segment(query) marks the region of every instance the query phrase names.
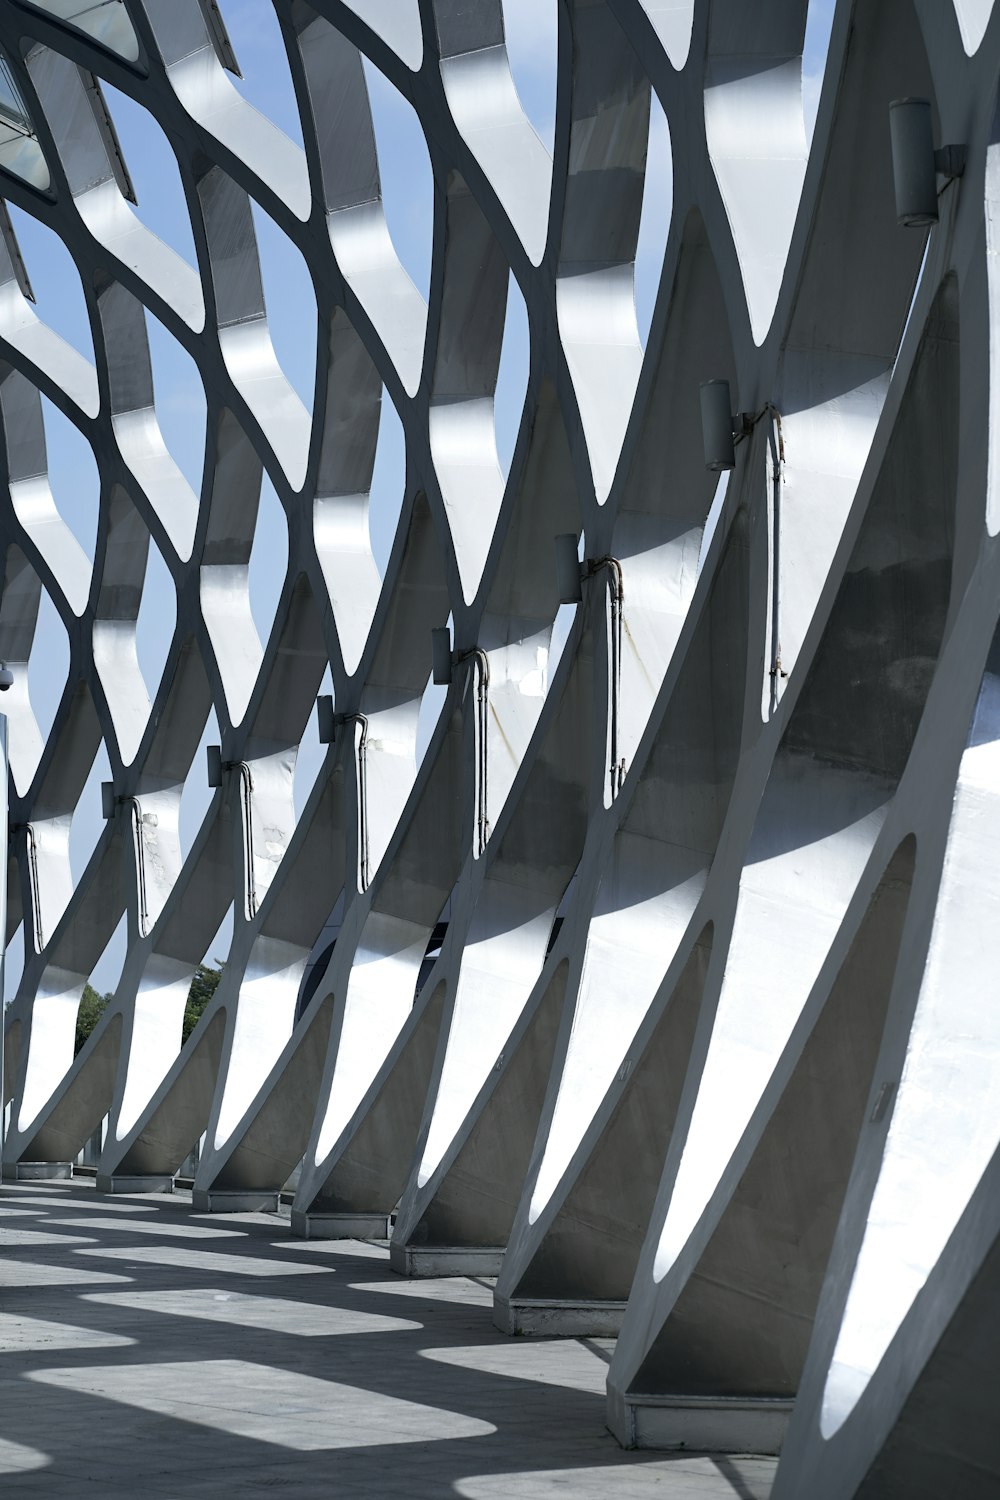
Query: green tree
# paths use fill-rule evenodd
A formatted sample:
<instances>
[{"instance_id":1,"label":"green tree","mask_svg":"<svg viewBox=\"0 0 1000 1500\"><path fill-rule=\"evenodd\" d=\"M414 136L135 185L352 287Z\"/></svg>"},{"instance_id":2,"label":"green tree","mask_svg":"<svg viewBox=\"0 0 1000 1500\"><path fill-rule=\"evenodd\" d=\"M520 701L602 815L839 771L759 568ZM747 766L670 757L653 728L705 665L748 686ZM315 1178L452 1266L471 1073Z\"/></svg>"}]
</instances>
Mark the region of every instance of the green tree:
<instances>
[{"instance_id":1,"label":"green tree","mask_svg":"<svg viewBox=\"0 0 1000 1500\"><path fill-rule=\"evenodd\" d=\"M101 995L88 982L84 988L83 996L80 1002L77 1015L76 1026L74 1055L79 1053L113 997L112 992Z\"/></svg>"},{"instance_id":2,"label":"green tree","mask_svg":"<svg viewBox=\"0 0 1000 1500\"><path fill-rule=\"evenodd\" d=\"M217 968L205 965L199 965L192 980L185 1009L182 1033L182 1045L186 1043L215 991L221 977L222 969L221 963ZM77 1013L75 1044L75 1054L79 1053L113 997L113 991L101 995L87 982Z\"/></svg>"},{"instance_id":3,"label":"green tree","mask_svg":"<svg viewBox=\"0 0 1000 1500\"><path fill-rule=\"evenodd\" d=\"M197 968L191 984L185 1010L182 1034L182 1046L186 1044L218 986L222 973L222 964L215 968L202 964Z\"/></svg>"}]
</instances>

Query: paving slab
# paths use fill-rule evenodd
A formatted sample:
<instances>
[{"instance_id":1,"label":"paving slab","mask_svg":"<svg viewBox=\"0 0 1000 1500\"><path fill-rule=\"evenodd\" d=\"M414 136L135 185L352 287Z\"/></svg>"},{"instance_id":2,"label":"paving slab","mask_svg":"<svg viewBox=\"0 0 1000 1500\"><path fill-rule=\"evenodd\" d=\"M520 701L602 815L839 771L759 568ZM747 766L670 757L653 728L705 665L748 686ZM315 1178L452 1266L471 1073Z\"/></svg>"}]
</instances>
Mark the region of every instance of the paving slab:
<instances>
[{"instance_id":1,"label":"paving slab","mask_svg":"<svg viewBox=\"0 0 1000 1500\"><path fill-rule=\"evenodd\" d=\"M39 1236L28 1245L20 1235L16 1258L0 1250L0 1487L20 1500L133 1500L137 1494L162 1500L278 1493L308 1500L321 1497L500 1500L768 1500L774 1461L623 1452L604 1426L604 1384L614 1340L559 1339L543 1342L509 1339L493 1328L490 1278L401 1279L391 1271L385 1244L339 1242L330 1250L292 1238L287 1219L264 1213L226 1217L224 1252L181 1231L201 1225L184 1195L111 1203L78 1180L39 1195L12 1183L0 1190L0 1244L30 1204Z\"/></svg>"}]
</instances>

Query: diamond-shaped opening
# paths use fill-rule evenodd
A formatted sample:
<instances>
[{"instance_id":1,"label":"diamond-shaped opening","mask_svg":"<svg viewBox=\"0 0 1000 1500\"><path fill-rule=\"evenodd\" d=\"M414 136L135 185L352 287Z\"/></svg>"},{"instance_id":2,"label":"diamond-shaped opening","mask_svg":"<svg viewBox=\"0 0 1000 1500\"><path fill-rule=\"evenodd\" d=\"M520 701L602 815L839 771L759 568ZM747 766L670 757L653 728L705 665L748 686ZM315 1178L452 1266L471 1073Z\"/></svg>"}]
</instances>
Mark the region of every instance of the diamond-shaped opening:
<instances>
[{"instance_id":1,"label":"diamond-shaped opening","mask_svg":"<svg viewBox=\"0 0 1000 1500\"><path fill-rule=\"evenodd\" d=\"M90 859L105 826L103 818L101 784L113 777L106 744L102 740L71 819L69 838L69 856L73 882L78 882Z\"/></svg>"},{"instance_id":2,"label":"diamond-shaped opening","mask_svg":"<svg viewBox=\"0 0 1000 1500\"><path fill-rule=\"evenodd\" d=\"M981 43L992 14L994 0L953 0L959 24L964 48L968 56L974 55Z\"/></svg>"},{"instance_id":3,"label":"diamond-shaped opening","mask_svg":"<svg viewBox=\"0 0 1000 1500\"><path fill-rule=\"evenodd\" d=\"M439 720L449 690L446 686L434 684L432 672L428 678L421 697L417 723L415 745L415 757L417 768L421 765ZM449 614L446 624L449 631L453 631L453 616Z\"/></svg>"},{"instance_id":4,"label":"diamond-shaped opening","mask_svg":"<svg viewBox=\"0 0 1000 1500\"><path fill-rule=\"evenodd\" d=\"M449 181L441 314L434 369L430 425L431 454L448 519L465 600L470 603L478 589L502 502L506 477L498 457L495 398L506 333L508 345L501 402L507 439L516 428L515 410L527 384L528 345L525 312L501 249L471 192L457 173Z\"/></svg>"},{"instance_id":5,"label":"diamond-shaped opening","mask_svg":"<svg viewBox=\"0 0 1000 1500\"><path fill-rule=\"evenodd\" d=\"M127 951L127 914L123 912L99 959L93 967L89 980L90 987L103 999L112 999L121 977Z\"/></svg>"},{"instance_id":6,"label":"diamond-shaped opening","mask_svg":"<svg viewBox=\"0 0 1000 1500\"><path fill-rule=\"evenodd\" d=\"M525 112L510 66L499 0L489 0L479 7L459 6L437 0L435 11L442 81L448 105L456 126L493 189L531 262L540 265L547 237L548 209L552 178L552 158Z\"/></svg>"},{"instance_id":7,"label":"diamond-shaped opening","mask_svg":"<svg viewBox=\"0 0 1000 1500\"><path fill-rule=\"evenodd\" d=\"M422 125L415 111L394 86L366 57L363 62L375 136L383 203L387 225L398 258L426 302L429 295L433 234L433 174Z\"/></svg>"},{"instance_id":8,"label":"diamond-shaped opening","mask_svg":"<svg viewBox=\"0 0 1000 1500\"><path fill-rule=\"evenodd\" d=\"M700 546L697 568L699 576L702 570L721 516L728 491L729 480L731 471L725 470L720 473L715 492L705 523Z\"/></svg>"},{"instance_id":9,"label":"diamond-shaped opening","mask_svg":"<svg viewBox=\"0 0 1000 1500\"><path fill-rule=\"evenodd\" d=\"M313 411L317 350L317 306L312 280L301 252L256 201L251 203L271 342L279 365L309 413Z\"/></svg>"},{"instance_id":10,"label":"diamond-shaped opening","mask_svg":"<svg viewBox=\"0 0 1000 1500\"><path fill-rule=\"evenodd\" d=\"M313 945L302 979L296 1005L296 1022L323 992L320 986L342 928L345 908L345 892L341 891L319 935Z\"/></svg>"},{"instance_id":11,"label":"diamond-shaped opening","mask_svg":"<svg viewBox=\"0 0 1000 1500\"><path fill-rule=\"evenodd\" d=\"M710 18L704 94L705 131L711 163L727 213L741 271L754 341L762 344L773 317L798 208L808 151L802 108L801 18L796 7L777 7L763 17L739 0L718 0ZM768 212L761 215L760 202L767 202Z\"/></svg>"},{"instance_id":12,"label":"diamond-shaped opening","mask_svg":"<svg viewBox=\"0 0 1000 1500\"><path fill-rule=\"evenodd\" d=\"M70 663L70 646L68 634L56 608L44 587L41 592L36 626L28 662L28 684L31 707L43 740L47 740L67 681Z\"/></svg>"},{"instance_id":13,"label":"diamond-shaped opening","mask_svg":"<svg viewBox=\"0 0 1000 1500\"><path fill-rule=\"evenodd\" d=\"M494 420L497 454L505 480L508 475L521 420L528 379L530 359L530 336L526 303L512 272L509 276L504 330L494 398Z\"/></svg>"},{"instance_id":14,"label":"diamond-shaped opening","mask_svg":"<svg viewBox=\"0 0 1000 1500\"><path fill-rule=\"evenodd\" d=\"M436 526L425 495L421 492L412 496L405 509L407 531L405 546L400 548L398 584L383 594L377 648L368 667L360 707L368 718L367 745L367 847L369 871L374 871L381 860L413 786L416 764L415 746L420 706L432 660L432 629L442 622L448 608L448 596Z\"/></svg>"},{"instance_id":15,"label":"diamond-shaped opening","mask_svg":"<svg viewBox=\"0 0 1000 1500\"><path fill-rule=\"evenodd\" d=\"M200 330L204 324L205 308L202 282L197 272L190 220L180 181L177 164L166 138L141 106L113 89L98 88L90 100L105 127L82 148L71 138L64 144L64 158L70 171L76 206L91 235L118 261L163 300L193 329ZM54 86L60 91L78 90L77 109L87 110L79 78L73 71ZM138 165L139 181L132 176L131 163ZM81 151L86 151L90 163L85 167Z\"/></svg>"},{"instance_id":16,"label":"diamond-shaped opening","mask_svg":"<svg viewBox=\"0 0 1000 1500\"><path fill-rule=\"evenodd\" d=\"M207 772L207 746L220 745L221 739L217 715L213 706L209 711L200 742L184 782L179 809L179 834L183 859L187 858L202 827L206 813L215 795L215 790L209 786Z\"/></svg>"},{"instance_id":17,"label":"diamond-shaped opening","mask_svg":"<svg viewBox=\"0 0 1000 1500\"><path fill-rule=\"evenodd\" d=\"M202 960L203 965L214 968L220 968L224 965L231 946L233 933L233 905L230 903L212 940L207 947Z\"/></svg>"},{"instance_id":18,"label":"diamond-shaped opening","mask_svg":"<svg viewBox=\"0 0 1000 1500\"><path fill-rule=\"evenodd\" d=\"M386 0L344 0L348 7L371 27L401 58L412 71L419 70L423 55L423 42L418 0L392 0L387 5Z\"/></svg>"},{"instance_id":19,"label":"diamond-shaped opening","mask_svg":"<svg viewBox=\"0 0 1000 1500\"><path fill-rule=\"evenodd\" d=\"M93 562L97 532L101 486L99 469L93 452L87 440L79 430L44 394L41 398L50 485L57 509L75 536L89 559Z\"/></svg>"},{"instance_id":20,"label":"diamond-shaped opening","mask_svg":"<svg viewBox=\"0 0 1000 1500\"><path fill-rule=\"evenodd\" d=\"M356 670L366 643L398 527L405 485L405 439L397 411L360 339L344 315L337 313L331 325L326 404L314 516L316 547L334 614L344 665L348 673Z\"/></svg>"},{"instance_id":21,"label":"diamond-shaped opening","mask_svg":"<svg viewBox=\"0 0 1000 1500\"><path fill-rule=\"evenodd\" d=\"M166 134L152 113L134 99L102 80L101 87L116 130L137 200L134 211L145 225L194 269L198 266L189 212L177 160Z\"/></svg>"},{"instance_id":22,"label":"diamond-shaped opening","mask_svg":"<svg viewBox=\"0 0 1000 1500\"><path fill-rule=\"evenodd\" d=\"M378 437L369 500L369 532L372 550L380 575L384 579L397 530L404 496L406 459L405 438L401 421L389 394L383 389L380 411Z\"/></svg>"},{"instance_id":23,"label":"diamond-shaped opening","mask_svg":"<svg viewBox=\"0 0 1000 1500\"><path fill-rule=\"evenodd\" d=\"M166 355L171 380L160 379L165 398L179 387L185 391L185 402L192 400L191 442L197 442L199 381L189 379L193 366L175 374L171 339L120 281L106 283L98 300L107 354L109 396L113 429L122 457L144 492L150 508L156 513L177 554L186 558L191 553L198 506L195 493L168 451L155 409L154 365L150 349L152 332L156 353Z\"/></svg>"},{"instance_id":24,"label":"diamond-shaped opening","mask_svg":"<svg viewBox=\"0 0 1000 1500\"><path fill-rule=\"evenodd\" d=\"M662 0L639 0L668 56L673 67L678 70L684 67L689 52L694 16L695 0L673 0L665 5Z\"/></svg>"},{"instance_id":25,"label":"diamond-shaped opening","mask_svg":"<svg viewBox=\"0 0 1000 1500\"><path fill-rule=\"evenodd\" d=\"M558 24L558 0L503 0L503 16L509 66L523 110L551 156L553 148L556 93Z\"/></svg>"},{"instance_id":26,"label":"diamond-shaped opening","mask_svg":"<svg viewBox=\"0 0 1000 1500\"><path fill-rule=\"evenodd\" d=\"M328 661L322 628L323 612L313 596L309 580L300 571L283 591L248 720L249 737L242 752L250 771L249 782L232 773L232 797L238 795L250 803L251 816L247 828L253 851L252 883L247 882L245 907L249 915L258 910L285 855L295 827L294 774L299 742L306 737Z\"/></svg>"},{"instance_id":27,"label":"diamond-shaped opening","mask_svg":"<svg viewBox=\"0 0 1000 1500\"><path fill-rule=\"evenodd\" d=\"M176 592L172 576L160 552L151 537L147 557L145 575L136 623L136 650L140 669L151 701L155 700L171 646L177 617Z\"/></svg>"},{"instance_id":28,"label":"diamond-shaped opening","mask_svg":"<svg viewBox=\"0 0 1000 1500\"><path fill-rule=\"evenodd\" d=\"M642 207L636 249L634 275L634 289L637 323L643 348L647 346L653 313L671 221L673 174L671 144L667 118L656 93L650 90L649 126Z\"/></svg>"},{"instance_id":29,"label":"diamond-shaped opening","mask_svg":"<svg viewBox=\"0 0 1000 1500\"><path fill-rule=\"evenodd\" d=\"M265 474L262 481L259 507L248 571L249 594L252 614L261 643L266 646L272 630L288 564L288 530L285 515L269 478ZM231 705L231 711L235 717L235 707Z\"/></svg>"},{"instance_id":30,"label":"diamond-shaped opening","mask_svg":"<svg viewBox=\"0 0 1000 1500\"><path fill-rule=\"evenodd\" d=\"M300 818L310 795L327 754L327 746L321 743L318 736L317 710L314 706L305 733L297 751L294 773L293 796L296 819ZM323 676L317 695L332 695L334 690L331 671L328 666Z\"/></svg>"},{"instance_id":31,"label":"diamond-shaped opening","mask_svg":"<svg viewBox=\"0 0 1000 1500\"><path fill-rule=\"evenodd\" d=\"M116 485L108 504L108 541L93 627L93 658L111 717L122 762L128 765L136 756L147 726L152 695L140 665L137 642L137 622L141 609L150 558L158 552L142 517L125 491ZM172 610L171 632L177 609L154 581L154 600L149 621L144 621L145 650L152 670L162 653L164 613ZM156 580L156 562L152 577Z\"/></svg>"},{"instance_id":32,"label":"diamond-shaped opening","mask_svg":"<svg viewBox=\"0 0 1000 1500\"><path fill-rule=\"evenodd\" d=\"M155 414L162 438L171 457L196 497L200 492L204 465L207 405L200 371L196 362L155 316L146 309L145 316L153 381ZM164 473L163 483L175 484L175 478ZM165 502L169 492L164 491Z\"/></svg>"},{"instance_id":33,"label":"diamond-shaped opening","mask_svg":"<svg viewBox=\"0 0 1000 1500\"><path fill-rule=\"evenodd\" d=\"M607 8L594 6L579 10L574 56L569 171L560 247L557 301L559 331L579 406L598 504L607 500L616 471L642 365L642 348L635 312L634 267L646 176L651 94L649 80L619 24Z\"/></svg>"},{"instance_id":34,"label":"diamond-shaped opening","mask_svg":"<svg viewBox=\"0 0 1000 1500\"><path fill-rule=\"evenodd\" d=\"M931 241L928 235L924 248L912 294L910 298L902 331L893 357L892 368L894 370L903 348L907 330L917 304L927 263Z\"/></svg>"},{"instance_id":35,"label":"diamond-shaped opening","mask_svg":"<svg viewBox=\"0 0 1000 1500\"><path fill-rule=\"evenodd\" d=\"M95 357L90 318L80 274L71 254L57 233L14 204L8 204L8 210L34 296L36 315L93 366Z\"/></svg>"},{"instance_id":36,"label":"diamond-shaped opening","mask_svg":"<svg viewBox=\"0 0 1000 1500\"><path fill-rule=\"evenodd\" d=\"M375 68L366 73L366 63L358 49L328 22L304 8L296 21L320 171L316 187L326 208L328 231L340 271L365 310L407 392L413 395L419 384L426 328L426 297L417 292L412 273L426 286L429 266L433 191L419 122ZM397 239L418 252L408 269L399 258L387 216L379 170L377 132L381 131ZM418 205L413 224L406 221L407 202ZM350 149L344 147L343 130L352 121ZM369 84L375 90L376 122ZM414 191L424 182L425 194Z\"/></svg>"},{"instance_id":37,"label":"diamond-shaped opening","mask_svg":"<svg viewBox=\"0 0 1000 1500\"><path fill-rule=\"evenodd\" d=\"M551 684L560 662L576 615L576 604L562 604L559 608L554 619L550 641L546 671L548 684Z\"/></svg>"},{"instance_id":38,"label":"diamond-shaped opening","mask_svg":"<svg viewBox=\"0 0 1000 1500\"><path fill-rule=\"evenodd\" d=\"M485 719L479 722L477 733L482 744L484 724L489 776L476 793L480 801L476 845L482 845L483 816L494 829L541 714L562 647L576 613L575 605L566 606L558 622L559 638L553 642L553 628L559 608L554 537L573 532L575 556L582 556L577 488L559 404L550 380L542 381L531 411L530 434L521 436L526 448L508 485L504 543L491 574L485 610L477 630L478 644L487 654L489 670Z\"/></svg>"},{"instance_id":39,"label":"diamond-shaped opening","mask_svg":"<svg viewBox=\"0 0 1000 1500\"><path fill-rule=\"evenodd\" d=\"M287 76L287 63L282 71L283 43L279 35L275 46L268 45L264 67L253 65L243 91L235 83L241 69L216 2L197 4L190 0L182 7L175 5L155 6L147 16L167 67L167 78L183 108L214 138L264 181L269 189L303 222L310 216L311 200L306 159L301 147L245 95L265 88L269 108L279 96L279 76ZM253 29L269 44L275 20L269 6L250 18ZM286 124L298 136L297 117L284 116ZM250 54L255 51L251 32Z\"/></svg>"},{"instance_id":40,"label":"diamond-shaped opening","mask_svg":"<svg viewBox=\"0 0 1000 1500\"><path fill-rule=\"evenodd\" d=\"M218 928L197 965L197 969L210 972L204 977L211 978L213 974L221 974L231 946L233 931L233 906L231 903L226 909ZM196 1003L189 1015L186 1007L182 1028L182 1048L189 1044L206 1006L199 1007ZM179 1176L193 1175L196 1169L205 1138L204 1133L180 1167ZM197 976L192 977L192 985ZM207 1000L211 1004L211 994ZM198 1000L197 994L193 999Z\"/></svg>"},{"instance_id":41,"label":"diamond-shaped opening","mask_svg":"<svg viewBox=\"0 0 1000 1500\"><path fill-rule=\"evenodd\" d=\"M216 300L220 346L227 371L294 488L300 488L305 478L311 428L308 413L276 357L266 317L254 214L248 194L218 166L200 178L199 189Z\"/></svg>"},{"instance_id":42,"label":"diamond-shaped opening","mask_svg":"<svg viewBox=\"0 0 1000 1500\"><path fill-rule=\"evenodd\" d=\"M835 9L835 0L809 0L802 59L802 87L803 109L807 139L811 141L814 129L820 93L824 76Z\"/></svg>"},{"instance_id":43,"label":"diamond-shaped opening","mask_svg":"<svg viewBox=\"0 0 1000 1500\"><path fill-rule=\"evenodd\" d=\"M283 35L271 0L224 0L220 7L242 78L234 78L235 85L244 98L276 125L298 145L302 146L302 133Z\"/></svg>"},{"instance_id":44,"label":"diamond-shaped opening","mask_svg":"<svg viewBox=\"0 0 1000 1500\"><path fill-rule=\"evenodd\" d=\"M12 1000L20 983L24 967L24 922L21 921L7 943L3 964L3 1000L4 1008Z\"/></svg>"},{"instance_id":45,"label":"diamond-shaped opening","mask_svg":"<svg viewBox=\"0 0 1000 1500\"><path fill-rule=\"evenodd\" d=\"M248 569L257 525L262 469L255 450L233 414L223 410L216 419L213 446L220 456L213 475L210 510L201 575L201 606L219 670L231 721L237 724L243 717L261 662L261 648L250 600Z\"/></svg>"}]
</instances>

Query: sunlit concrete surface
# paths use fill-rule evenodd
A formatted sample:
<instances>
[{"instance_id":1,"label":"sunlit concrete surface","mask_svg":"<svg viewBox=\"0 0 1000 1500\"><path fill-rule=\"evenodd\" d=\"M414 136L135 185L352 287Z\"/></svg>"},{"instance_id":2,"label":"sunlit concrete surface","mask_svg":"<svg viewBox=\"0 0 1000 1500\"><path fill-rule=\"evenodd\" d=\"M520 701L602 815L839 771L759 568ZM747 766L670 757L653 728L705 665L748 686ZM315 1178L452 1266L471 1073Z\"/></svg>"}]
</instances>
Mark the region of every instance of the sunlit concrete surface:
<instances>
[{"instance_id":1,"label":"sunlit concrete surface","mask_svg":"<svg viewBox=\"0 0 1000 1500\"><path fill-rule=\"evenodd\" d=\"M230 1496L276 1491L297 1496L520 1497L661 1497L665 1500L766 1500L774 1462L761 1458L659 1457L622 1452L602 1424L609 1342L597 1340L508 1341L491 1326L492 1286L474 1279L404 1281L389 1271L387 1245L349 1241L304 1243L291 1237L286 1217L256 1213L219 1221L192 1214L185 1195L105 1200L80 1178L69 1184L4 1186L0 1203L0 1490L13 1498ZM34 1235L30 1284L19 1273L27 1233Z\"/></svg>"},{"instance_id":2,"label":"sunlit concrete surface","mask_svg":"<svg viewBox=\"0 0 1000 1500\"><path fill-rule=\"evenodd\" d=\"M737 1483L724 1464L620 1467L603 1425L626 1447L780 1456L773 1500L997 1500L1000 1432L993 1409L1000 1250L1000 422L1000 0L260 0L256 23L272 27L266 75L287 85L282 121L258 106L225 26L250 0L6 0L0 7L0 371L0 658L9 668L9 873L2 1177L21 1184L4 1272L42 1324L60 1323L50 1297L136 1345L57 1351L33 1375L19 1449L177 1426L213 1450L198 1477L266 1439L285 1465L306 1448L361 1465L479 1494L566 1469L572 1494L628 1483ZM413 271L390 206L394 154L376 118L390 90L425 169L426 267ZM34 297L34 231L62 244L87 322L81 350L68 346ZM548 132L536 136L506 23L526 6L549 20ZM204 397L205 432L180 468L154 354L161 335L188 368L184 398ZM51 484L50 407L99 477L92 531L81 539L79 487ZM166 162L151 192L113 120L141 109L165 137ZM46 724L35 701L46 611L65 639L67 683ZM268 236L280 238L307 286L307 310L290 318L266 273ZM76 1052L78 1006L117 943L122 963L107 1009ZM99 1130L98 1201L57 1186ZM298 1308L336 1302L353 1331L287 1332ZM209 957L219 984L185 1043L188 986ZM251 576L262 551L274 562L274 596L262 612ZM391 1282L384 1252L322 1248L388 1230ZM293 1191L289 1222L212 1217L261 1211ZM170 181L176 206L161 242L148 222ZM131 1199L180 1179L194 1188L175 1204ZM162 633L156 671L139 660L150 615ZM378 502L390 428L399 462ZM533 1354L498 1333L557 1338ZM90 807L90 858L70 857ZM307 1351L272 1372L272 1345ZM718 420L703 442L702 382ZM904 151L889 126L919 122ZM311 354L294 384L288 349Z\"/></svg>"}]
</instances>

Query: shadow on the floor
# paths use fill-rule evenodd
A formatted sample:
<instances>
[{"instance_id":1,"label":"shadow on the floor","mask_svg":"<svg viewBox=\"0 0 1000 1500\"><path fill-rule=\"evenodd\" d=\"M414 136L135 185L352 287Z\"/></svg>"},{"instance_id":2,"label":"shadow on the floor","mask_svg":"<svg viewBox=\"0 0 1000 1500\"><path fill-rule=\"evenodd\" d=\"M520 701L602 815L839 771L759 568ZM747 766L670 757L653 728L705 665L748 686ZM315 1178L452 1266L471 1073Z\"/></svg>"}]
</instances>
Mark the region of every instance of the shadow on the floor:
<instances>
[{"instance_id":1,"label":"shadow on the floor","mask_svg":"<svg viewBox=\"0 0 1000 1500\"><path fill-rule=\"evenodd\" d=\"M774 1470L769 1461L623 1453L604 1428L604 1383L610 1346L605 1340L511 1341L492 1327L492 1288L479 1280L405 1281L390 1272L386 1247L352 1242L301 1242L280 1216L194 1216L185 1197L106 1198L77 1182L10 1185L0 1191L0 1477L17 1500L61 1500L61 1496L235 1496L273 1488L301 1496L510 1497L622 1497L664 1496L684 1500L765 1500Z\"/></svg>"}]
</instances>

